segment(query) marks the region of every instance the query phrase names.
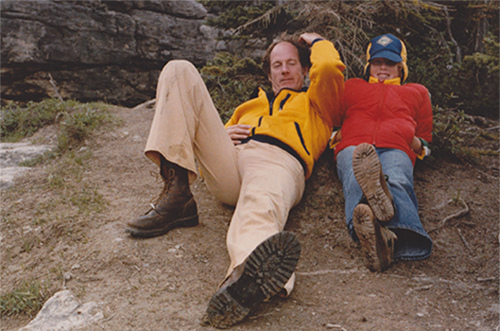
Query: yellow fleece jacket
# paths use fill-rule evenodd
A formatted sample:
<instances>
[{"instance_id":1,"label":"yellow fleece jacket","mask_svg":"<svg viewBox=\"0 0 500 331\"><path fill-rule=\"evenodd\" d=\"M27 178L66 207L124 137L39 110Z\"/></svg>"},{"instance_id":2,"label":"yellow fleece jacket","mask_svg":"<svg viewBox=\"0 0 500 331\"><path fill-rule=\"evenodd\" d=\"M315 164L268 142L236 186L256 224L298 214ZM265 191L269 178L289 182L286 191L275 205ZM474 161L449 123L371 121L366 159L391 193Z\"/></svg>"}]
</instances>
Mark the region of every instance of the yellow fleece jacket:
<instances>
[{"instance_id":1,"label":"yellow fleece jacket","mask_svg":"<svg viewBox=\"0 0 500 331\"><path fill-rule=\"evenodd\" d=\"M238 124L246 124L252 126L250 138L276 145L286 150L298 159L304 167L306 179L310 177L315 163L327 146L333 127L333 116L340 111L340 103L344 88L344 80L343 71L345 67L341 60L338 52L330 41L322 40L314 43L311 49L311 61L312 65L309 72L310 86L300 91L285 88L279 91L277 95L269 95L259 88L258 96L242 104L236 108L226 127Z\"/></svg>"}]
</instances>

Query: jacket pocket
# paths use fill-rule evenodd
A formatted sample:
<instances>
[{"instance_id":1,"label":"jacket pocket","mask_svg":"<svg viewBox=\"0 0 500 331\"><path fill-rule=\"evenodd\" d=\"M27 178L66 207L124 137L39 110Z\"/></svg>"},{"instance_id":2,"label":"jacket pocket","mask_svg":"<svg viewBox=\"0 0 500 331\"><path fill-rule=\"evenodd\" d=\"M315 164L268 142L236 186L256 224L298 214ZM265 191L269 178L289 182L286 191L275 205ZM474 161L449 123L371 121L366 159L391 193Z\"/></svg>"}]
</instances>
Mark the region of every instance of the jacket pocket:
<instances>
[{"instance_id":1,"label":"jacket pocket","mask_svg":"<svg viewBox=\"0 0 500 331\"><path fill-rule=\"evenodd\" d=\"M297 133L299 137L301 143L303 147L307 154L308 155L310 155L310 153L307 148L305 144L305 142L303 136L301 132L300 125L296 122L294 122Z\"/></svg>"}]
</instances>

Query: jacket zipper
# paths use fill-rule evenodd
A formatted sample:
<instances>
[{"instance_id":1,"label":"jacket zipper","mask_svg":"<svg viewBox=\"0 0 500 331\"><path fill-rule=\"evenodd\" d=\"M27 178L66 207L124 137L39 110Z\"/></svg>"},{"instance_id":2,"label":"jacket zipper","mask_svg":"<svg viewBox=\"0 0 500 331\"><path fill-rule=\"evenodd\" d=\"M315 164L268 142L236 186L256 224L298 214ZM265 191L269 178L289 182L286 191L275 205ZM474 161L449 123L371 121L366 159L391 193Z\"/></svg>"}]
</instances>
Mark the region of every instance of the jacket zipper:
<instances>
[{"instance_id":1,"label":"jacket zipper","mask_svg":"<svg viewBox=\"0 0 500 331\"><path fill-rule=\"evenodd\" d=\"M287 94L287 96L280 102L280 106L278 111L281 111L283 109L284 105L286 102L291 96L291 94Z\"/></svg>"},{"instance_id":2,"label":"jacket zipper","mask_svg":"<svg viewBox=\"0 0 500 331\"><path fill-rule=\"evenodd\" d=\"M382 93L382 98L379 104L379 114L375 128L372 139L372 145L376 146L376 141L377 141L376 137L378 133L380 126L381 122L381 118L383 109L383 105L385 104L386 92L386 86L382 84L383 94Z\"/></svg>"},{"instance_id":3,"label":"jacket zipper","mask_svg":"<svg viewBox=\"0 0 500 331\"><path fill-rule=\"evenodd\" d=\"M272 116L273 112L273 105L275 98L275 96L271 96L268 92L268 94L266 94L269 104L269 115Z\"/></svg>"}]
</instances>

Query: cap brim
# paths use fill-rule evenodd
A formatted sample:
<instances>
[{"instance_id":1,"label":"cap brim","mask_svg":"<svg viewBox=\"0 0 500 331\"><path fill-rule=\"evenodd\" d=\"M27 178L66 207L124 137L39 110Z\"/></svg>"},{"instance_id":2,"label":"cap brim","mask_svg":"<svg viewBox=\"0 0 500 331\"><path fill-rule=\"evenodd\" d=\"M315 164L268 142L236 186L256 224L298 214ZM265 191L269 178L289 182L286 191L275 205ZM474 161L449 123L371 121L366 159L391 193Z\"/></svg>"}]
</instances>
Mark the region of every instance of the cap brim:
<instances>
[{"instance_id":1,"label":"cap brim","mask_svg":"<svg viewBox=\"0 0 500 331\"><path fill-rule=\"evenodd\" d=\"M403 60L401 56L391 51L386 50L382 50L370 57L370 61L377 58L384 58L394 62L402 62Z\"/></svg>"}]
</instances>

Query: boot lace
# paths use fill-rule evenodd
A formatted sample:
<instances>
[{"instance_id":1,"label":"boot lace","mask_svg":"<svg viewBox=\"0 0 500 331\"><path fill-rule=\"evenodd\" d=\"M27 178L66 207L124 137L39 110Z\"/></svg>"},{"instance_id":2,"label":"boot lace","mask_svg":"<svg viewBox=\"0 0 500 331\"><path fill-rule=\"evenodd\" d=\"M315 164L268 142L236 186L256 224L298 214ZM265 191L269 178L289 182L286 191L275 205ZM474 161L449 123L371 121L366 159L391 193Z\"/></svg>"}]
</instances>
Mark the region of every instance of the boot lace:
<instances>
[{"instance_id":1,"label":"boot lace","mask_svg":"<svg viewBox=\"0 0 500 331\"><path fill-rule=\"evenodd\" d=\"M165 179L161 174L162 173L155 172L151 172L151 176L155 177L156 182L159 182L159 178L164 184L164 186L162 190L158 196L150 201L151 210L154 210L159 213L159 212L156 207L156 206L160 200L169 190L171 182L175 175L175 173L174 169L168 169L168 173Z\"/></svg>"}]
</instances>

